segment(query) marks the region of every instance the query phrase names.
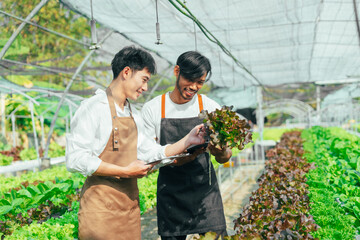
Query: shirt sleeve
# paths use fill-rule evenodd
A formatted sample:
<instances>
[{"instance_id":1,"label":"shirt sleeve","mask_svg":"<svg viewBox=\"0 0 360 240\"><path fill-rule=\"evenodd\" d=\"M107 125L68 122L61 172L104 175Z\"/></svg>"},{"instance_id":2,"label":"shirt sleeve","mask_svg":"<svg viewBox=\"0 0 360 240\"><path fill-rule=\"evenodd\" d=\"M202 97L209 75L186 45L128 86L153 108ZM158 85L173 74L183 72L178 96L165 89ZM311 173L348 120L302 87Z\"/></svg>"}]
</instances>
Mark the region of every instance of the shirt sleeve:
<instances>
[{"instance_id":1,"label":"shirt sleeve","mask_svg":"<svg viewBox=\"0 0 360 240\"><path fill-rule=\"evenodd\" d=\"M150 137L156 141L157 138L156 133L156 125L155 121L156 121L154 114L149 104L151 102L147 102L143 107L141 111L141 115L143 122L145 134L149 137Z\"/></svg>"},{"instance_id":2,"label":"shirt sleeve","mask_svg":"<svg viewBox=\"0 0 360 240\"><path fill-rule=\"evenodd\" d=\"M155 142L155 140L148 136L146 136L145 132L143 132L139 134L140 141L139 142L140 144L138 150L137 149L138 155L138 159L146 162L150 162L155 160L158 159L164 158L166 157L165 153L165 149L167 145L163 146L160 145Z\"/></svg>"},{"instance_id":3,"label":"shirt sleeve","mask_svg":"<svg viewBox=\"0 0 360 240\"><path fill-rule=\"evenodd\" d=\"M156 143L155 138L155 133L150 131L155 131L154 128L150 128L151 124L144 124L146 123L144 119L141 114L136 114L135 117L136 122L138 129L138 147L137 151L138 155L138 159L143 161L148 162L158 159L164 158L166 156L165 153L165 149L167 145L163 146L160 146L162 145Z\"/></svg>"},{"instance_id":4,"label":"shirt sleeve","mask_svg":"<svg viewBox=\"0 0 360 240\"><path fill-rule=\"evenodd\" d=\"M209 112L215 111L216 109L220 109L221 107L218 103L205 95L202 95L202 96L204 100L204 109L208 111Z\"/></svg>"},{"instance_id":5,"label":"shirt sleeve","mask_svg":"<svg viewBox=\"0 0 360 240\"><path fill-rule=\"evenodd\" d=\"M93 154L93 148L96 140L95 135L98 128L99 123L95 120L91 110L86 104L82 104L75 114L72 120L71 125L71 131L66 137L66 166L69 172L78 172L85 176L89 176L93 174L98 168L101 162L100 158Z\"/></svg>"}]
</instances>

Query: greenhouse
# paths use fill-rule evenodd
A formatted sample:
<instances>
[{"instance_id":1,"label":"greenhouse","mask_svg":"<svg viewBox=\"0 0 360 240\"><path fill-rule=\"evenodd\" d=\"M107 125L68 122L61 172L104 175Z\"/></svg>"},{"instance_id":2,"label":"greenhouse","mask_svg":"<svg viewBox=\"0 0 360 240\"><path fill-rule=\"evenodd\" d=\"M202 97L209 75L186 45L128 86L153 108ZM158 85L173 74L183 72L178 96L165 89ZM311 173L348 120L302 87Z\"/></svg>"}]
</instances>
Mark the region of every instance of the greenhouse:
<instances>
[{"instance_id":1,"label":"greenhouse","mask_svg":"<svg viewBox=\"0 0 360 240\"><path fill-rule=\"evenodd\" d=\"M234 239L360 239L360 0L289 0L285 1L263 0L251 1L229 0L137 0L133 1L83 0L26 0L19 2L0 0L0 105L1 121L0 144L0 235L1 239ZM201 58L199 76L190 61L191 55ZM136 57L122 58L129 50L139 53ZM100 215L102 203L107 212Z\"/></svg>"}]
</instances>

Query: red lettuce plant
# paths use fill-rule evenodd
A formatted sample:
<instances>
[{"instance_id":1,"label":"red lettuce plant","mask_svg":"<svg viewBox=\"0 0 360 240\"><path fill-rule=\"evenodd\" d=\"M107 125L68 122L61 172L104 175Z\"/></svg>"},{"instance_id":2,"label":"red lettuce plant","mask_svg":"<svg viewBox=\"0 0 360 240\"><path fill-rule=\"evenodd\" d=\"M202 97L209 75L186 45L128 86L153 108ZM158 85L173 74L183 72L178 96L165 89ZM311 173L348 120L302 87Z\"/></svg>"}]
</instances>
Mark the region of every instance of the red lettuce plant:
<instances>
[{"instance_id":1,"label":"red lettuce plant","mask_svg":"<svg viewBox=\"0 0 360 240\"><path fill-rule=\"evenodd\" d=\"M232 107L223 106L222 108L209 113L208 111L204 110L198 116L203 119L208 136L211 144L218 149L222 149L226 147L232 148L236 147L241 151L247 143L252 142L252 134L250 128L250 126L246 120L241 120L235 111L231 111Z\"/></svg>"},{"instance_id":2,"label":"red lettuce plant","mask_svg":"<svg viewBox=\"0 0 360 240\"><path fill-rule=\"evenodd\" d=\"M285 133L281 139L281 141L274 149L270 149L267 153L266 171L259 179L259 189L253 192L249 202L244 208L239 218L234 221L238 239L249 239L253 238L268 239L313 239L311 232L316 231L318 227L309 213L310 208L305 173L314 166L305 161L302 157L303 152L302 143L300 136L300 132L293 132L291 133Z\"/></svg>"}]
</instances>

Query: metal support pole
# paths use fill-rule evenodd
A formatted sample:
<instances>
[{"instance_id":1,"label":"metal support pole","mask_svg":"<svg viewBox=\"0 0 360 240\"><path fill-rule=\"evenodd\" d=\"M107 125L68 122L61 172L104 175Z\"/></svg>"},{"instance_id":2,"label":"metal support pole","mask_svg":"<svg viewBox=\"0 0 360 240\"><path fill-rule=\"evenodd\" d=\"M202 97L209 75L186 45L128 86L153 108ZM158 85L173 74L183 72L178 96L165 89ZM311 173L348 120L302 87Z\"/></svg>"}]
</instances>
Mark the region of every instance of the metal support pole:
<instances>
[{"instance_id":1,"label":"metal support pole","mask_svg":"<svg viewBox=\"0 0 360 240\"><path fill-rule=\"evenodd\" d=\"M259 152L258 147L259 149L259 144L255 143L254 146L255 154L254 152L255 160L256 164L259 164Z\"/></svg>"},{"instance_id":2,"label":"metal support pole","mask_svg":"<svg viewBox=\"0 0 360 240\"><path fill-rule=\"evenodd\" d=\"M16 121L15 116L14 114L11 115L12 127L12 133L13 143L13 147L16 147L16 143L15 128L15 119Z\"/></svg>"},{"instance_id":3,"label":"metal support pole","mask_svg":"<svg viewBox=\"0 0 360 240\"><path fill-rule=\"evenodd\" d=\"M67 94L75 79L85 65L88 61L95 51L90 51L79 66L66 87L60 100L58 104L51 123L47 139L44 154L44 158L48 158L48 151L51 138L55 125L56 120L57 120L60 109L64 101ZM109 31L99 43L99 45L105 41L113 32L114 31Z\"/></svg>"},{"instance_id":4,"label":"metal support pole","mask_svg":"<svg viewBox=\"0 0 360 240\"><path fill-rule=\"evenodd\" d=\"M230 181L233 182L233 171L232 162L233 164L232 156L229 160L230 175Z\"/></svg>"},{"instance_id":5,"label":"metal support pole","mask_svg":"<svg viewBox=\"0 0 360 240\"><path fill-rule=\"evenodd\" d=\"M347 120L352 120L354 119L353 108L353 103L352 92L350 91L349 93L350 97L349 95L350 99L350 103L349 108L350 112L349 116L351 118Z\"/></svg>"},{"instance_id":6,"label":"metal support pole","mask_svg":"<svg viewBox=\"0 0 360 240\"><path fill-rule=\"evenodd\" d=\"M5 138L6 136L6 118L5 114L6 116L5 103L5 94L1 93L0 92L1 110L1 122L2 134Z\"/></svg>"},{"instance_id":7,"label":"metal support pole","mask_svg":"<svg viewBox=\"0 0 360 240\"><path fill-rule=\"evenodd\" d=\"M45 149L45 140L44 125L44 119L43 115L40 116L41 132L41 143L42 149Z\"/></svg>"},{"instance_id":8,"label":"metal support pole","mask_svg":"<svg viewBox=\"0 0 360 240\"><path fill-rule=\"evenodd\" d=\"M18 35L26 25L26 22L22 22L12 35L4 46L0 53L0 59L2 59L9 48ZM25 21L30 21L38 12L48 1L49 0L42 0L32 11L25 19Z\"/></svg>"},{"instance_id":9,"label":"metal support pole","mask_svg":"<svg viewBox=\"0 0 360 240\"><path fill-rule=\"evenodd\" d=\"M316 85L316 105L317 121L320 122L321 122L321 108L320 104L321 100L320 86L318 85Z\"/></svg>"},{"instance_id":10,"label":"metal support pole","mask_svg":"<svg viewBox=\"0 0 360 240\"><path fill-rule=\"evenodd\" d=\"M0 84L0 87L6 89L11 90L13 92L23 96L28 99L28 100L33 102L35 104L39 106L40 104L33 98L23 92L16 89L14 89L10 87L3 85Z\"/></svg>"},{"instance_id":11,"label":"metal support pole","mask_svg":"<svg viewBox=\"0 0 360 240\"><path fill-rule=\"evenodd\" d=\"M69 109L69 116L70 128L71 126L71 121L73 116L72 112L72 108L70 104L68 105Z\"/></svg>"},{"instance_id":12,"label":"metal support pole","mask_svg":"<svg viewBox=\"0 0 360 240\"><path fill-rule=\"evenodd\" d=\"M258 110L258 114L256 115L257 119L258 131L259 131L260 139L260 144L261 160L264 161L265 159L264 154L263 139L264 121L262 106L263 104L262 89L259 85L257 88L257 96Z\"/></svg>"},{"instance_id":13,"label":"metal support pole","mask_svg":"<svg viewBox=\"0 0 360 240\"><path fill-rule=\"evenodd\" d=\"M1 13L8 16L16 19L26 23L34 26L38 28L53 34L67 39L75 42L84 46L90 47L91 45L81 41L73 38L69 36L67 36L63 34L47 28L35 23L28 20L26 20L22 18L11 14L4 11L0 10L0 14Z\"/></svg>"},{"instance_id":14,"label":"metal support pole","mask_svg":"<svg viewBox=\"0 0 360 240\"><path fill-rule=\"evenodd\" d=\"M67 134L68 132L69 134L69 119L66 115L65 120L66 127L65 125L66 128L65 130Z\"/></svg>"},{"instance_id":15,"label":"metal support pole","mask_svg":"<svg viewBox=\"0 0 360 240\"><path fill-rule=\"evenodd\" d=\"M255 144L251 149L251 153L250 157L253 162L254 163L256 159L255 158L255 151L254 153Z\"/></svg>"},{"instance_id":16,"label":"metal support pole","mask_svg":"<svg viewBox=\"0 0 360 240\"><path fill-rule=\"evenodd\" d=\"M29 106L31 113L31 117L33 130L33 134L35 143L34 142L37 155L37 159L39 163L39 167L41 165L41 161L39 152L39 148L37 136L36 129L34 114L34 107L32 102L29 102Z\"/></svg>"}]
</instances>

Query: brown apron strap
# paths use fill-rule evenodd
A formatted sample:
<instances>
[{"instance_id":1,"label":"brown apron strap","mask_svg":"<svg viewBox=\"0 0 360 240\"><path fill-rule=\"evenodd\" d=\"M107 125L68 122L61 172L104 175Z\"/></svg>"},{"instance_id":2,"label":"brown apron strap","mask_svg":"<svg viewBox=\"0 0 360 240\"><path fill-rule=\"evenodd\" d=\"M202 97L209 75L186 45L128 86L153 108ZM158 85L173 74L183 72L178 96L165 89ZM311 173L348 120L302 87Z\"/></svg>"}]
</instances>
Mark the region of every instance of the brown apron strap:
<instances>
[{"instance_id":1,"label":"brown apron strap","mask_svg":"<svg viewBox=\"0 0 360 240\"><path fill-rule=\"evenodd\" d=\"M117 116L116 110L114 102L114 97L113 99L112 93L110 88L107 88L106 91L107 96L109 103L111 113L112 125L113 146L114 149L118 149L120 145L120 137L119 132L117 126L116 128L115 120ZM134 120L132 113L130 103L127 98L126 100L129 105L130 115Z\"/></svg>"},{"instance_id":2,"label":"brown apron strap","mask_svg":"<svg viewBox=\"0 0 360 240\"><path fill-rule=\"evenodd\" d=\"M203 109L203 104L202 97L199 93L198 96L199 109L200 113Z\"/></svg>"},{"instance_id":3,"label":"brown apron strap","mask_svg":"<svg viewBox=\"0 0 360 240\"><path fill-rule=\"evenodd\" d=\"M116 109L114 103L114 101L111 90L110 88L107 88L106 91L107 96L110 108L111 114L112 123L113 123L112 125L114 126L114 122L117 115L116 113Z\"/></svg>"},{"instance_id":4,"label":"brown apron strap","mask_svg":"<svg viewBox=\"0 0 360 240\"><path fill-rule=\"evenodd\" d=\"M113 149L111 150L118 149L119 147L119 135L117 127L114 126L116 126L115 121L117 115L116 112L114 101L111 90L112 89L108 88L107 87L106 92L110 108L111 113L112 127L112 132L110 138L111 136L113 145L112 143Z\"/></svg>"},{"instance_id":5,"label":"brown apron strap","mask_svg":"<svg viewBox=\"0 0 360 240\"><path fill-rule=\"evenodd\" d=\"M161 118L165 118L165 98L166 94L164 93L161 98ZM198 95L199 111L200 113L203 109L203 104L202 97L199 93Z\"/></svg>"},{"instance_id":6,"label":"brown apron strap","mask_svg":"<svg viewBox=\"0 0 360 240\"><path fill-rule=\"evenodd\" d=\"M131 106L129 101L128 100L127 98L126 101L127 102L129 106L130 114L131 118L135 119L134 118L132 112Z\"/></svg>"},{"instance_id":7,"label":"brown apron strap","mask_svg":"<svg viewBox=\"0 0 360 240\"><path fill-rule=\"evenodd\" d=\"M107 87L106 91L110 107L112 117L113 121L112 119L113 122L116 117L117 116L116 109L114 103L114 101L111 90L108 88ZM130 115L133 119L132 108L131 110L131 105L128 99L126 99L127 104L128 102L130 113ZM115 118L114 117L115 115Z\"/></svg>"},{"instance_id":8,"label":"brown apron strap","mask_svg":"<svg viewBox=\"0 0 360 240\"><path fill-rule=\"evenodd\" d=\"M162 96L161 101L161 118L165 118L165 92Z\"/></svg>"}]
</instances>

